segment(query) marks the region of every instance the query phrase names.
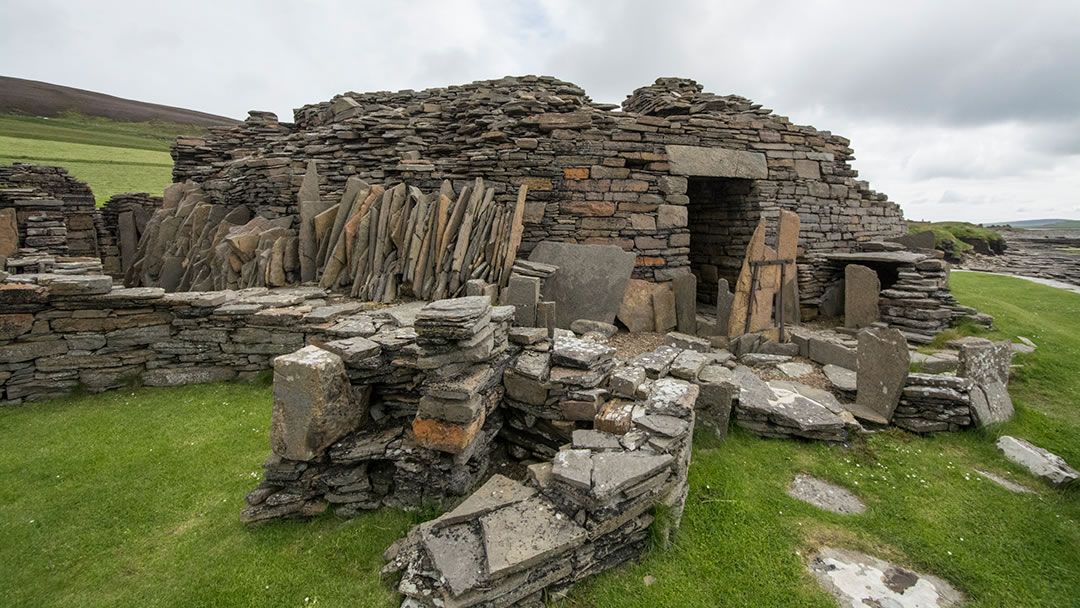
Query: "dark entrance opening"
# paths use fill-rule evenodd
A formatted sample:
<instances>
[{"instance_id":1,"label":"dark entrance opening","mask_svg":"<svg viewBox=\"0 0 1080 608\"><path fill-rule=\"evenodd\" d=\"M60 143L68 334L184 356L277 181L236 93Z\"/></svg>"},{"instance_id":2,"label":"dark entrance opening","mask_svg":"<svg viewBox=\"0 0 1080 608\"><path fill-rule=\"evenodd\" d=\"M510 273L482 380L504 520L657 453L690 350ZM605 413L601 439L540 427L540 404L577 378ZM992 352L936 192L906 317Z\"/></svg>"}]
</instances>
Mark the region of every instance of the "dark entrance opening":
<instances>
[{"instance_id":1,"label":"dark entrance opening","mask_svg":"<svg viewBox=\"0 0 1080 608\"><path fill-rule=\"evenodd\" d=\"M697 278L697 299L713 306L717 300L718 279L727 279L730 290L734 288L747 246L760 217L760 207L754 181L749 179L709 177L689 177L688 182L688 221L690 233L690 259L691 271Z\"/></svg>"}]
</instances>

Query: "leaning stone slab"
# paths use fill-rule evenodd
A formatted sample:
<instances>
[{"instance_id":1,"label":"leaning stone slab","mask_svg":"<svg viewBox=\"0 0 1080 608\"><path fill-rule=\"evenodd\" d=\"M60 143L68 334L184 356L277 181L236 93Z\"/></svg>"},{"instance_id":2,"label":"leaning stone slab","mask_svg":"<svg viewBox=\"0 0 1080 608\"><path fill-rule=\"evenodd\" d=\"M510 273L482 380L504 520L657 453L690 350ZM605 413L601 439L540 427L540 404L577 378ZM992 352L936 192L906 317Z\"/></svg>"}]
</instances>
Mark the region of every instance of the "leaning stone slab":
<instances>
[{"instance_id":1,"label":"leaning stone slab","mask_svg":"<svg viewBox=\"0 0 1080 608\"><path fill-rule=\"evenodd\" d=\"M1077 470L1068 465L1064 459L1044 449L1038 447L1025 440L1005 435L999 438L995 445L1011 461L1027 469L1034 475L1043 479L1055 487L1063 487L1075 481L1080 475Z\"/></svg>"},{"instance_id":2,"label":"leaning stone slab","mask_svg":"<svg viewBox=\"0 0 1080 608\"><path fill-rule=\"evenodd\" d=\"M824 589L830 593L842 607L861 608L871 606L895 608L944 608L957 605L964 601L964 595L946 581L937 577L913 572L868 555L853 551L825 547L816 552L808 566L810 572Z\"/></svg>"},{"instance_id":3,"label":"leaning stone slab","mask_svg":"<svg viewBox=\"0 0 1080 608\"><path fill-rule=\"evenodd\" d=\"M845 326L849 328L858 329L870 326L879 320L880 279L873 269L857 264L848 264L845 269Z\"/></svg>"},{"instance_id":4,"label":"leaning stone slab","mask_svg":"<svg viewBox=\"0 0 1080 608\"><path fill-rule=\"evenodd\" d=\"M291 460L309 461L319 456L332 444L356 428L366 415L368 390L360 402L353 402L352 388L340 357L316 346L308 346L293 353L277 357L274 364L273 405L271 427L271 446L274 453Z\"/></svg>"},{"instance_id":5,"label":"leaning stone slab","mask_svg":"<svg viewBox=\"0 0 1080 608\"><path fill-rule=\"evenodd\" d=\"M859 331L856 405L890 421L899 402L910 368L909 353L904 335L897 329L885 329L870 328Z\"/></svg>"},{"instance_id":6,"label":"leaning stone slab","mask_svg":"<svg viewBox=\"0 0 1080 608\"><path fill-rule=\"evenodd\" d=\"M985 340L960 343L958 376L970 379L975 383L975 391L982 392L977 405L972 412L978 427L1010 420L1015 412L1007 387L1011 362L1013 354L1010 341L989 342Z\"/></svg>"},{"instance_id":7,"label":"leaning stone slab","mask_svg":"<svg viewBox=\"0 0 1080 608\"><path fill-rule=\"evenodd\" d=\"M863 513L866 508L860 499L846 489L808 475L801 474L796 476L787 492L791 497L808 503L825 510L842 514L856 514Z\"/></svg>"}]
</instances>

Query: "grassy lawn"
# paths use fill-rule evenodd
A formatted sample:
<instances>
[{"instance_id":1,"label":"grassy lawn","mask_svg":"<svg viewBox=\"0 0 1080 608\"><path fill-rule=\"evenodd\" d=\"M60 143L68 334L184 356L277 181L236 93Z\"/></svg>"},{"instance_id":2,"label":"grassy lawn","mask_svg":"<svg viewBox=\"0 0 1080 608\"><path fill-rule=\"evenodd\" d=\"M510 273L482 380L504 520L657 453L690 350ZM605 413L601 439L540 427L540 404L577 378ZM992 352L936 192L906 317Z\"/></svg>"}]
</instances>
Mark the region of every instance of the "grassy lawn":
<instances>
[{"instance_id":1,"label":"grassy lawn","mask_svg":"<svg viewBox=\"0 0 1080 608\"><path fill-rule=\"evenodd\" d=\"M182 133L196 135L203 132L202 128L165 123L123 123L100 118L73 116L51 119L4 115L0 117L0 164L24 162L65 167L74 176L90 185L100 206L114 194L125 192L146 192L158 196L172 181L172 160L169 153L170 142Z\"/></svg>"},{"instance_id":2,"label":"grassy lawn","mask_svg":"<svg viewBox=\"0 0 1080 608\"><path fill-rule=\"evenodd\" d=\"M1009 278L957 273L952 279L957 298L997 317L998 337L1027 336L1040 345L1036 352L1016 359L1022 366L1011 388L1019 415L999 428L921 438L897 430L873 435L848 450L807 443L761 440L737 431L723 444L703 434L697 438L690 473L691 491L677 544L671 550L651 550L641 561L590 580L554 605L572 607L833 606L804 570L804 555L823 544L859 549L950 580L969 596L969 606L1077 606L1080 570L1080 490L1054 491L998 455L992 442L1002 432L1022 436L1080 465L1080 295ZM0 410L0 555L0 598L17 606L283 606L397 606L398 600L378 574L383 549L428 514L382 511L349 521L329 515L307 524L283 523L248 529L237 521L244 493L255 485L260 463L268 452L269 388L228 384L166 389L141 389ZM822 512L783 493L792 478L803 471L848 487L870 506L866 514L846 517ZM1015 495L974 474L973 467L1001 474L1037 490L1033 495Z\"/></svg>"}]
</instances>

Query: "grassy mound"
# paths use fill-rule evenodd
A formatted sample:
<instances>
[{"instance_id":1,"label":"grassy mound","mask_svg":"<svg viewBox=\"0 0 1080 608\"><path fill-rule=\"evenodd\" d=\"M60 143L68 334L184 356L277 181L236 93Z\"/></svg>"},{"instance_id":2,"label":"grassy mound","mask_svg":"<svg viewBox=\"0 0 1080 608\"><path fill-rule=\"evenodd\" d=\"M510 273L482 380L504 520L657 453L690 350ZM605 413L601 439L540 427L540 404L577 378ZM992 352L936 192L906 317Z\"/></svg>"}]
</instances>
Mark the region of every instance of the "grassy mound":
<instances>
[{"instance_id":1,"label":"grassy mound","mask_svg":"<svg viewBox=\"0 0 1080 608\"><path fill-rule=\"evenodd\" d=\"M958 257L963 254L973 250L980 254L1001 253L1005 248L1005 240L1000 234L990 229L966 222L909 222L908 229L910 234L920 233L928 230L934 233L936 241L936 248Z\"/></svg>"},{"instance_id":2,"label":"grassy mound","mask_svg":"<svg viewBox=\"0 0 1080 608\"><path fill-rule=\"evenodd\" d=\"M1039 345L1037 352L1016 358L1022 367L1010 386L1018 416L998 428L922 438L897 430L871 435L848 450L814 443L760 439L735 430L725 443L699 432L690 469L690 493L679 536L671 550L650 550L642 560L588 581L552 605L577 608L761 606L822 607L836 606L805 571L806 554L823 543L862 550L950 580L969 596L968 606L1075 606L1080 577L1080 492L1051 490L1000 456L992 443L1000 433L1021 436L1080 465L1080 295L1008 277L957 273L951 282L959 300L996 316L996 339L1026 335ZM256 485L260 463L268 453L270 390L264 386L218 384L164 389L142 389L0 409L0 559L0 597L16 606L398 606L400 601L380 576L381 552L414 524L433 514L384 510L346 521L330 514L308 523L285 522L250 528L238 523L244 493ZM797 473L808 473L849 488L870 507L862 516L835 516L788 497L784 490ZM1015 495L978 476L974 468L1007 476L1036 490L1037 494Z\"/></svg>"}]
</instances>

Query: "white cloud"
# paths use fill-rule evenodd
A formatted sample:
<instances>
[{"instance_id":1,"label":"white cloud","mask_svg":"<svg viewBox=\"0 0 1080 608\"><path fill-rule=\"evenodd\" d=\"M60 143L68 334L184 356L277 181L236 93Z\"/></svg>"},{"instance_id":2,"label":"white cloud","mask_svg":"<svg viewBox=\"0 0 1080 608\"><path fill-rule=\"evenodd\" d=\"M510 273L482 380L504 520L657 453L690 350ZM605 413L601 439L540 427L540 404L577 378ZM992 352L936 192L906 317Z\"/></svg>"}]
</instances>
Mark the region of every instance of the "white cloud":
<instances>
[{"instance_id":1,"label":"white cloud","mask_svg":"<svg viewBox=\"0 0 1080 608\"><path fill-rule=\"evenodd\" d=\"M483 0L384 2L192 1L168 4L127 1L85 3L0 0L0 21L17 24L0 39L0 74L43 80L148 101L241 117L250 109L269 109L288 119L293 108L347 91L419 89L516 74L545 73L578 83L599 101L619 103L633 89L669 75L694 77L712 92L742 94L800 122L842 134L852 139L862 177L903 205L909 217L936 219L1007 219L1015 215L1080 217L1076 195L1080 138L1080 4L1070 0L1025 2L913 0L901 3L778 0L767 4L689 0L598 2L539 0L530 3Z\"/></svg>"}]
</instances>

